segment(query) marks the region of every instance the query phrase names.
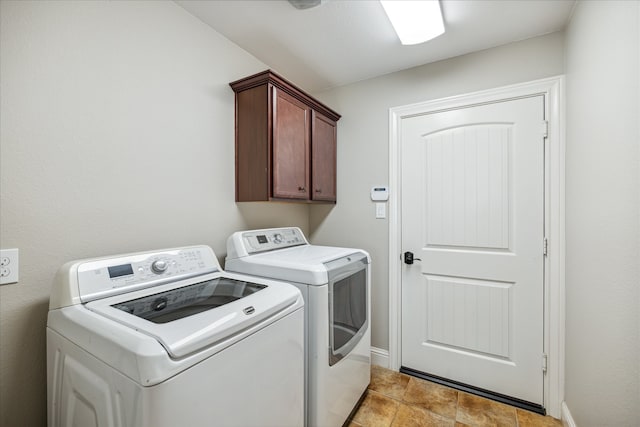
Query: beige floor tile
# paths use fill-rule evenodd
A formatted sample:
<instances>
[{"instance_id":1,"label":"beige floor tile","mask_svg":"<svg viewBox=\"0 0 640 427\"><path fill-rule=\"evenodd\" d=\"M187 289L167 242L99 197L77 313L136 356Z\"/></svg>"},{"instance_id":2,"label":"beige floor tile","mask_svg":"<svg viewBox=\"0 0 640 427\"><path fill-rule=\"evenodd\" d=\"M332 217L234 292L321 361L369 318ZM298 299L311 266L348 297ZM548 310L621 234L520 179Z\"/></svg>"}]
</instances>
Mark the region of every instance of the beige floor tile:
<instances>
[{"instance_id":1,"label":"beige floor tile","mask_svg":"<svg viewBox=\"0 0 640 427\"><path fill-rule=\"evenodd\" d=\"M435 413L448 418L455 419L458 395L458 391L453 389L430 382L416 378L410 378L406 391L403 397L403 401L412 405L421 407Z\"/></svg>"},{"instance_id":2,"label":"beige floor tile","mask_svg":"<svg viewBox=\"0 0 640 427\"><path fill-rule=\"evenodd\" d=\"M516 413L515 408L504 404L466 393L460 392L458 396L458 402L456 418L457 421L472 426L476 426L513 427L517 426Z\"/></svg>"},{"instance_id":3,"label":"beige floor tile","mask_svg":"<svg viewBox=\"0 0 640 427\"><path fill-rule=\"evenodd\" d=\"M549 416L544 416L531 412L519 409L516 409L518 424L519 427L562 427L562 421L553 418Z\"/></svg>"},{"instance_id":4,"label":"beige floor tile","mask_svg":"<svg viewBox=\"0 0 640 427\"><path fill-rule=\"evenodd\" d=\"M354 416L352 421L365 427L389 427L395 416L399 405L399 402L374 391L368 390L365 398Z\"/></svg>"},{"instance_id":5,"label":"beige floor tile","mask_svg":"<svg viewBox=\"0 0 640 427\"><path fill-rule=\"evenodd\" d=\"M368 388L392 398L400 400L404 394L410 379L411 378L407 375L374 365L371 368L371 382Z\"/></svg>"},{"instance_id":6,"label":"beige floor tile","mask_svg":"<svg viewBox=\"0 0 640 427\"><path fill-rule=\"evenodd\" d=\"M347 427L421 427L428 426L473 427L491 426L498 427L562 427L561 421L469 394L373 365L371 371L371 381L366 396L352 420Z\"/></svg>"},{"instance_id":7,"label":"beige floor tile","mask_svg":"<svg viewBox=\"0 0 640 427\"><path fill-rule=\"evenodd\" d=\"M401 404L396 415L391 427L454 427L455 423L455 420L446 418L426 410L418 407Z\"/></svg>"}]
</instances>

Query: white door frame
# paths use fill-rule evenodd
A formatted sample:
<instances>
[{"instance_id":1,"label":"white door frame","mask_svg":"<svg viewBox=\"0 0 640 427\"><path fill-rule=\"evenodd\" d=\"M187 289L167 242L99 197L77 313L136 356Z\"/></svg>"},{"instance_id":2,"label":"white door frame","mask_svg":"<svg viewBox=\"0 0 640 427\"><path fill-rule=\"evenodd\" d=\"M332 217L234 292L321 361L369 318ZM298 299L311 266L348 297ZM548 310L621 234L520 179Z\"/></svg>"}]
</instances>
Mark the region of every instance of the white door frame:
<instances>
[{"instance_id":1,"label":"white door frame","mask_svg":"<svg viewBox=\"0 0 640 427\"><path fill-rule=\"evenodd\" d=\"M565 183L564 178L565 164L564 113L564 76L558 76L539 80L414 104L391 108L389 116L389 185L390 189L389 216L389 368L398 371L401 364L401 271L400 255L402 251L400 199L401 190L401 120L412 116L457 108L537 95L545 95L545 118L548 122L548 135L545 141L545 235L548 240L548 252L544 265L544 352L547 356L547 370L544 380L544 405L549 415L560 418L562 402L564 398L564 380L565 284L564 280L565 262Z\"/></svg>"}]
</instances>

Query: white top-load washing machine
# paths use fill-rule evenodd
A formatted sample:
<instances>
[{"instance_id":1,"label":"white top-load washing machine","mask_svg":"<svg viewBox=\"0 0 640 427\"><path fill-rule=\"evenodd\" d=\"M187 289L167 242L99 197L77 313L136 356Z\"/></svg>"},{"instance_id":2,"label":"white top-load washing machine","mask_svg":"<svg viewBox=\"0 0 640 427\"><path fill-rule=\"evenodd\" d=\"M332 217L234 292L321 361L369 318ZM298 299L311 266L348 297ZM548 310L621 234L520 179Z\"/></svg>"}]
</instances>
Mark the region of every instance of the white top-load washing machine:
<instances>
[{"instance_id":1,"label":"white top-load washing machine","mask_svg":"<svg viewBox=\"0 0 640 427\"><path fill-rule=\"evenodd\" d=\"M213 252L207 245L180 248L76 261L65 264L59 271L52 290L47 328L48 426L118 427L283 426L300 427L304 417L303 331L304 307L300 291L287 283L223 272Z\"/></svg>"},{"instance_id":2,"label":"white top-load washing machine","mask_svg":"<svg viewBox=\"0 0 640 427\"><path fill-rule=\"evenodd\" d=\"M356 249L310 245L298 227L281 228L236 232L228 239L225 269L255 276L284 280L297 286L302 292L305 302L305 326L306 426L311 427L337 427L342 425L349 416L368 386L370 378L370 339L369 318L370 256L364 251Z\"/></svg>"}]
</instances>

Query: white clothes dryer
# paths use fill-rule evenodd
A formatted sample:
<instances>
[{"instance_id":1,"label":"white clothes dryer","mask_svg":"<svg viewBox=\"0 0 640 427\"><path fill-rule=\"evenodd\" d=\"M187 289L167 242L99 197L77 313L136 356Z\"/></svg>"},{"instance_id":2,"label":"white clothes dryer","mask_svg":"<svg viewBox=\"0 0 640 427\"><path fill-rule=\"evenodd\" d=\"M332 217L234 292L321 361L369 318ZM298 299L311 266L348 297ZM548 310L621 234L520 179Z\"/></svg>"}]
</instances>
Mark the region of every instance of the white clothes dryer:
<instances>
[{"instance_id":1,"label":"white clothes dryer","mask_svg":"<svg viewBox=\"0 0 640 427\"><path fill-rule=\"evenodd\" d=\"M339 427L347 420L366 390L370 380L370 269L370 256L364 251L357 249L310 245L300 229L295 227L236 232L228 239L225 269L254 276L284 280L297 286L302 292L305 302L305 374L306 384L305 425L309 427Z\"/></svg>"},{"instance_id":2,"label":"white clothes dryer","mask_svg":"<svg viewBox=\"0 0 640 427\"><path fill-rule=\"evenodd\" d=\"M301 292L295 287L282 282L223 272L211 248L205 246L188 247L69 262L60 268L52 290L47 327L48 426L64 426L102 427L249 426L297 427L303 424L304 411L303 336L304 307Z\"/></svg>"}]
</instances>

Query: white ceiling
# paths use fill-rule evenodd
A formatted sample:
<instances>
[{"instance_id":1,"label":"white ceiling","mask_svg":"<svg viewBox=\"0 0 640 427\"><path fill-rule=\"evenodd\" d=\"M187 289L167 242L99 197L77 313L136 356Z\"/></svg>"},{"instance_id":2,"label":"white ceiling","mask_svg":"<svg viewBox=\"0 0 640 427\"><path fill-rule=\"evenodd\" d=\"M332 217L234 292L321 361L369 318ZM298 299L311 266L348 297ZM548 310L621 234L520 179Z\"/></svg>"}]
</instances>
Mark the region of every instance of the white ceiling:
<instances>
[{"instance_id":1,"label":"white ceiling","mask_svg":"<svg viewBox=\"0 0 640 427\"><path fill-rule=\"evenodd\" d=\"M324 0L320 6L304 10L297 9L285 0L224 0L208 1L176 0L177 4L256 57L287 79L308 91L316 91L343 85L448 58L564 29L576 0L441 0L446 30L445 34L429 42L411 46L401 45L379 2L375 0Z\"/></svg>"}]
</instances>

